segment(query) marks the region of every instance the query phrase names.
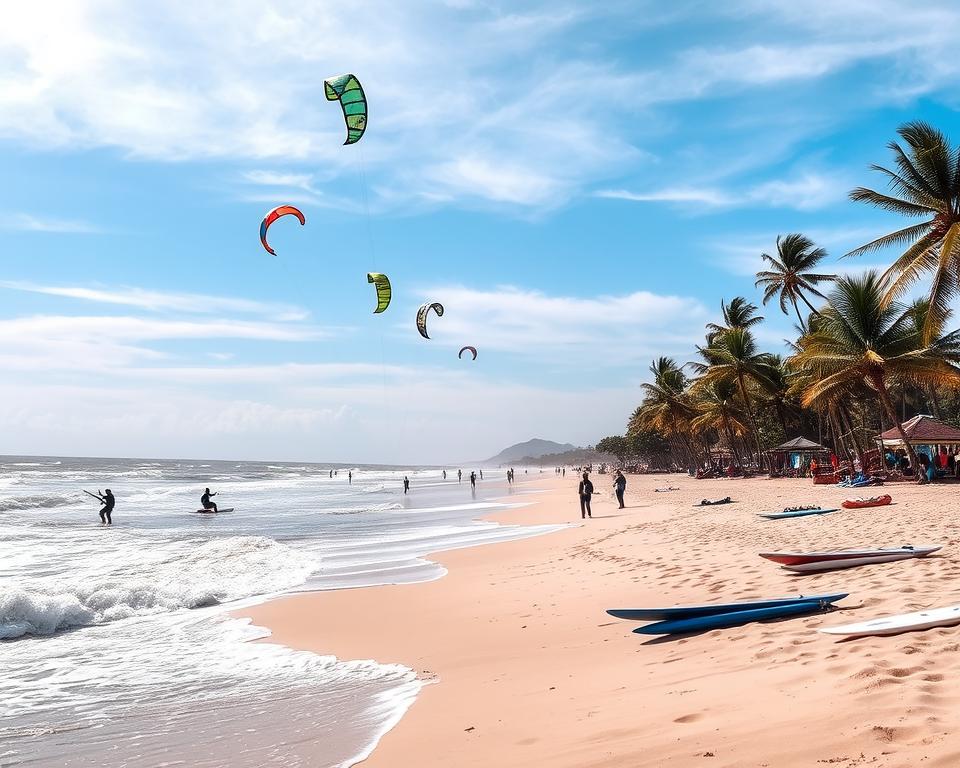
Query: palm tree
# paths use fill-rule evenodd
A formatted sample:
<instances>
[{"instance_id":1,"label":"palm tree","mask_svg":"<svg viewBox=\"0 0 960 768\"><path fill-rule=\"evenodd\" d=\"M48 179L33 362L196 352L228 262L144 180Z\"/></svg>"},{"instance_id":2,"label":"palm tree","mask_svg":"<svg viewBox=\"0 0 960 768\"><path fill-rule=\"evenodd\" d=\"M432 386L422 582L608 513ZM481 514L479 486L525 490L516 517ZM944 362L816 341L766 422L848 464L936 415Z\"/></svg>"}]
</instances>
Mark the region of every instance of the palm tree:
<instances>
[{"instance_id":1,"label":"palm tree","mask_svg":"<svg viewBox=\"0 0 960 768\"><path fill-rule=\"evenodd\" d=\"M953 364L960 361L960 329L928 341L918 331L908 308L895 301L885 301L883 282L874 270L860 277L845 277L838 279L814 331L799 340L799 351L790 359L793 365L812 373L802 396L803 405L811 406L821 400L835 400L862 382L877 393L881 405L889 420L896 426L909 453L912 465L917 468L917 458L898 418L889 393L890 382L903 381L919 384L955 384L960 381L960 370Z\"/></svg>"},{"instance_id":2,"label":"palm tree","mask_svg":"<svg viewBox=\"0 0 960 768\"><path fill-rule=\"evenodd\" d=\"M774 408L785 438L789 438L786 420L786 413L788 409L794 409L794 405L789 402L789 395L791 383L791 374L781 356L776 354L768 354L765 361L761 362L761 370L762 374L758 381L763 398L763 403Z\"/></svg>"},{"instance_id":3,"label":"palm tree","mask_svg":"<svg viewBox=\"0 0 960 768\"><path fill-rule=\"evenodd\" d=\"M765 253L760 254L763 261L769 263L770 269L757 272L755 287L764 287L763 305L778 294L781 311L787 315L787 301L792 305L802 328L806 327L799 311L797 301L802 300L813 314L817 312L805 296L804 292L823 298L823 294L815 287L820 283L834 280L836 275L813 273L819 262L828 256L823 248L816 247L812 240L799 233L777 236L777 258Z\"/></svg>"},{"instance_id":4,"label":"palm tree","mask_svg":"<svg viewBox=\"0 0 960 768\"><path fill-rule=\"evenodd\" d=\"M724 324L708 323L706 327L708 331L707 339L709 346L717 335L729 330L738 329L747 329L763 321L764 317L756 315L758 308L746 299L738 296L733 298L728 305L721 299L721 307Z\"/></svg>"},{"instance_id":5,"label":"palm tree","mask_svg":"<svg viewBox=\"0 0 960 768\"><path fill-rule=\"evenodd\" d=\"M670 438L680 441L684 447L689 459L693 459L693 450L689 442L690 422L696 413L686 393L687 377L673 359L668 357L660 357L652 363L649 369L653 377L652 382L640 384L644 394L644 398L635 415L637 426L653 429Z\"/></svg>"},{"instance_id":6,"label":"palm tree","mask_svg":"<svg viewBox=\"0 0 960 768\"><path fill-rule=\"evenodd\" d=\"M897 131L907 148L894 141L887 145L894 155L896 171L876 165L871 167L886 176L891 193L887 194L861 187L850 192L851 200L866 202L882 209L925 220L880 237L852 251L848 255L858 255L889 246L907 247L882 277L890 283L884 300L892 301L923 275L931 272L933 277L929 292L930 308L924 333L927 341L935 336L937 323L943 324L951 300L958 292L958 269L960 265L960 153L941 132L924 122L916 121L901 126Z\"/></svg>"},{"instance_id":7,"label":"palm tree","mask_svg":"<svg viewBox=\"0 0 960 768\"><path fill-rule=\"evenodd\" d=\"M697 415L691 422L691 427L698 432L712 430L724 435L730 447L737 465L743 467L737 451L736 437L748 434L748 427L744 424L742 409L736 400L737 384L733 379L715 379L711 381L701 379L693 385L691 392Z\"/></svg>"},{"instance_id":8,"label":"palm tree","mask_svg":"<svg viewBox=\"0 0 960 768\"><path fill-rule=\"evenodd\" d=\"M715 338L713 345L697 348L707 364L694 364L695 369L703 373L703 378L710 380L717 379L732 379L736 381L751 424L757 451L758 461L762 466L762 446L749 391L747 385L747 378L756 381L764 376L764 367L769 361L768 356L758 351L756 341L748 329L734 328L724 332Z\"/></svg>"}]
</instances>

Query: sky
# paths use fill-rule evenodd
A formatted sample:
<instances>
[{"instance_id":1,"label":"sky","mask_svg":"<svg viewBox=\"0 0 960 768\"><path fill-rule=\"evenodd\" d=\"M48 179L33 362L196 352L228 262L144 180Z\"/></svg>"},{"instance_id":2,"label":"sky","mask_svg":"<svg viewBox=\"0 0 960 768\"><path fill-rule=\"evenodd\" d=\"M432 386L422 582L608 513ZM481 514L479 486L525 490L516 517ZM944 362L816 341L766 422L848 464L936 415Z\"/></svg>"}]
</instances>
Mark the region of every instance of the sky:
<instances>
[{"instance_id":1,"label":"sky","mask_svg":"<svg viewBox=\"0 0 960 768\"><path fill-rule=\"evenodd\" d=\"M742 295L760 304L753 276L780 233L803 232L829 251L831 271L854 271L888 263L890 254L840 260L841 255L903 222L846 198L852 187L884 184L869 165L891 161L887 144L906 120L927 119L960 143L957 4L846 0L634 2L288 2L146 3L39 0L6 8L0 39L0 346L0 453L388 463L460 463L491 456L509 444L537 437L584 445L623 431L654 356L689 360L723 300ZM323 97L323 78L354 72L368 95L368 132L348 147L340 108ZM780 351L793 326L775 304L766 305L758 337L769 351ZM270 229L275 258L262 250L257 231L267 209L294 204L306 215L306 227L287 216ZM386 272L393 285L393 304L379 315L369 271ZM447 311L429 320L430 341L415 332L416 308L437 300ZM476 362L456 355L468 343L480 351Z\"/></svg>"}]
</instances>

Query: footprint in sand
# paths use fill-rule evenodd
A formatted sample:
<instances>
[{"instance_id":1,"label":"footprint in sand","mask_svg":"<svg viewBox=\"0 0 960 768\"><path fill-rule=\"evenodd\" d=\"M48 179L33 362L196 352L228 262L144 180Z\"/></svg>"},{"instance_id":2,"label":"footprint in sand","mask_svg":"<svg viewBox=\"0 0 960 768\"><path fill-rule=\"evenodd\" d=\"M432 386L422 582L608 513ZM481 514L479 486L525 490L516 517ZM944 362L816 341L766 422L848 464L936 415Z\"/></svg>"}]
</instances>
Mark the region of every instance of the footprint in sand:
<instances>
[{"instance_id":1,"label":"footprint in sand","mask_svg":"<svg viewBox=\"0 0 960 768\"><path fill-rule=\"evenodd\" d=\"M674 719L673 722L678 723L691 723L701 719L703 717L702 713L692 713Z\"/></svg>"}]
</instances>

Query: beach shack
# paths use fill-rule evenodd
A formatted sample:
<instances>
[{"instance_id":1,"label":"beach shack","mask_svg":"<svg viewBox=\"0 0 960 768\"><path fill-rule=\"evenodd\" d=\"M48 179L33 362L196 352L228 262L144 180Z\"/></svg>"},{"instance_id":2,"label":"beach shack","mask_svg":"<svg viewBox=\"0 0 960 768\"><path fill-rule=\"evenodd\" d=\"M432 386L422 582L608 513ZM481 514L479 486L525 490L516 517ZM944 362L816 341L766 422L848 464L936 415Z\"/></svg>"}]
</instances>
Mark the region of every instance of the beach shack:
<instances>
[{"instance_id":1,"label":"beach shack","mask_svg":"<svg viewBox=\"0 0 960 768\"><path fill-rule=\"evenodd\" d=\"M960 429L959 429L929 415L920 414L901 424L903 432L919 457L923 454L930 460L939 476L956 477L959 468L957 455L960 451ZM905 446L899 430L895 427L882 432L877 439L887 469L902 469L901 462L905 461ZM895 465L890 467L890 457L893 457ZM903 474L913 474L911 469Z\"/></svg>"},{"instance_id":2,"label":"beach shack","mask_svg":"<svg viewBox=\"0 0 960 768\"><path fill-rule=\"evenodd\" d=\"M832 474L833 470L830 461L830 450L822 445L802 437L797 437L782 444L768 451L770 472L771 476L796 477L802 477L807 475L811 463L814 459L823 470Z\"/></svg>"}]
</instances>

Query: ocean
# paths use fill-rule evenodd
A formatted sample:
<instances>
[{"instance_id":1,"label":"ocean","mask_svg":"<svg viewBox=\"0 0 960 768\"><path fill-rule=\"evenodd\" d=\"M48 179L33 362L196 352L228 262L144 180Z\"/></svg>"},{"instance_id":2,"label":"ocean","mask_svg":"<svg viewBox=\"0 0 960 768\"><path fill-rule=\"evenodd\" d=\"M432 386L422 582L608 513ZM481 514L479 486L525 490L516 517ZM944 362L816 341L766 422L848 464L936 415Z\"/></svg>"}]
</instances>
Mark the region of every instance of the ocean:
<instances>
[{"instance_id":1,"label":"ocean","mask_svg":"<svg viewBox=\"0 0 960 768\"><path fill-rule=\"evenodd\" d=\"M337 659L250 640L269 635L227 612L289 592L423 581L441 577L445 571L426 556L432 552L540 534L557 526L505 526L475 519L480 515L535 499L521 483L508 488L502 471L489 470L474 492L451 471L444 482L440 469L327 466L297 463L0 457L0 741L0 766L350 766L363 759L410 706L422 686L410 669L399 665ZM117 499L112 527L100 526L97 501L82 493L110 487ZM235 510L218 515L195 515L205 485L220 493L213 501ZM411 494L402 494L402 477L411 479Z\"/></svg>"}]
</instances>

